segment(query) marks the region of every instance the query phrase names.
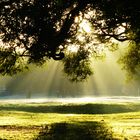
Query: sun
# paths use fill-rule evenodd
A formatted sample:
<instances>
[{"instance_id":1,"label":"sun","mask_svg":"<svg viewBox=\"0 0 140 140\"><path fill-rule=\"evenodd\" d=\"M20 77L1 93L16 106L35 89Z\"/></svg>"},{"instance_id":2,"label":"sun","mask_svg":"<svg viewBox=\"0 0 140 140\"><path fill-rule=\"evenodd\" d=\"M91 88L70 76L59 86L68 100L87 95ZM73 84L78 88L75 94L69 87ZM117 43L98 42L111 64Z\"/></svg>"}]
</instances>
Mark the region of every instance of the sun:
<instances>
[{"instance_id":1,"label":"sun","mask_svg":"<svg viewBox=\"0 0 140 140\"><path fill-rule=\"evenodd\" d=\"M83 17L79 18L81 17L76 17L75 22L78 23L79 23L79 28L77 32L76 39L82 44L83 42L84 44L86 39L85 34L89 34L89 37L91 35L92 31L91 25L89 21L85 19L80 19ZM78 49L80 48L80 44L75 44L77 43L71 42L74 44L69 44L67 47L67 51L71 53L77 53Z\"/></svg>"},{"instance_id":2,"label":"sun","mask_svg":"<svg viewBox=\"0 0 140 140\"><path fill-rule=\"evenodd\" d=\"M76 53L78 51L79 47L76 45L69 45L67 49L69 51L67 52Z\"/></svg>"},{"instance_id":3,"label":"sun","mask_svg":"<svg viewBox=\"0 0 140 140\"><path fill-rule=\"evenodd\" d=\"M88 21L84 19L83 20L80 24L79 26L81 27L79 28L83 30L83 32L90 33L91 31L91 26L89 22L90 21Z\"/></svg>"}]
</instances>

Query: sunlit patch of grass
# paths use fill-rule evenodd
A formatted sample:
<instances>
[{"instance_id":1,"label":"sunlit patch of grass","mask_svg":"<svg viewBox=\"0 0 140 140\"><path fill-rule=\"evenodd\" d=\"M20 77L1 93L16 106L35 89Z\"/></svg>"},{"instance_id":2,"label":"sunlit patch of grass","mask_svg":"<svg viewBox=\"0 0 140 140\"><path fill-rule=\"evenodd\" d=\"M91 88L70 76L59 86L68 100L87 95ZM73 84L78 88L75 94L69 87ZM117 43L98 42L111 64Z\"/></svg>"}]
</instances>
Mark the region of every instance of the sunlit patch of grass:
<instances>
[{"instance_id":1,"label":"sunlit patch of grass","mask_svg":"<svg viewBox=\"0 0 140 140\"><path fill-rule=\"evenodd\" d=\"M35 137L37 137L39 132L41 131L41 127L37 126L25 126L27 127L23 126L12 126L7 125L3 126L0 126L0 137L1 139L16 140L31 140Z\"/></svg>"},{"instance_id":2,"label":"sunlit patch of grass","mask_svg":"<svg viewBox=\"0 0 140 140\"><path fill-rule=\"evenodd\" d=\"M132 103L128 103L122 104L118 103L114 104L98 104L100 103L94 104L66 104L58 103L24 104L8 104L4 103L6 104L0 104L0 139L18 140L27 139L29 140L39 136L43 129L43 132L47 133L45 127L49 125L54 125L55 127L55 124L67 123L68 127L72 128L71 125L72 124L76 127L72 129L80 128L82 121L84 124L84 128L85 128L89 127L89 123L85 123L87 122L101 124L107 124L108 128L109 128L110 132L113 131L113 138L115 138L119 140L126 138L129 140L134 139L140 139L140 104ZM74 135L73 130L68 129L70 130L67 131L73 134L71 135ZM82 131L86 131L83 128Z\"/></svg>"},{"instance_id":3,"label":"sunlit patch of grass","mask_svg":"<svg viewBox=\"0 0 140 140\"><path fill-rule=\"evenodd\" d=\"M110 125L112 125L113 129L113 131L117 134L115 135L120 134L121 134L131 140L131 139L138 140L140 139L140 112L129 112L131 113L126 113L116 114L118 115L112 114L112 116L111 114L112 118L110 118Z\"/></svg>"}]
</instances>

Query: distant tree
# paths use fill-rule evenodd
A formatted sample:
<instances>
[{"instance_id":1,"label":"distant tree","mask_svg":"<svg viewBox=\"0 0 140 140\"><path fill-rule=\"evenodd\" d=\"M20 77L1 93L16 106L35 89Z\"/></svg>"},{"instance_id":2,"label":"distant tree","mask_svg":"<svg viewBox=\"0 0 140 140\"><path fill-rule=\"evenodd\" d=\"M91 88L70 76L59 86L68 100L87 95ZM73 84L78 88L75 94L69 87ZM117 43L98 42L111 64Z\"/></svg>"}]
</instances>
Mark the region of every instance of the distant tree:
<instances>
[{"instance_id":1,"label":"distant tree","mask_svg":"<svg viewBox=\"0 0 140 140\"><path fill-rule=\"evenodd\" d=\"M3 76L7 74L12 75L17 73L28 67L28 64L33 63L41 65L51 58L55 60L62 60L64 64L64 70L70 77L73 76L72 80L77 81L85 79L92 74L90 66L90 56L96 57L101 56L102 46L106 46L112 49L116 49L113 40L122 41L120 42L126 41L130 42L129 48L126 54L119 60L123 64L123 68L128 70L130 74L137 73L140 65L140 8L138 0L91 0L0 0L0 39L1 43L0 52L0 72ZM81 24L84 20L90 24L91 32L86 32L81 26ZM68 51L69 46L77 46L77 52L72 52Z\"/></svg>"}]
</instances>

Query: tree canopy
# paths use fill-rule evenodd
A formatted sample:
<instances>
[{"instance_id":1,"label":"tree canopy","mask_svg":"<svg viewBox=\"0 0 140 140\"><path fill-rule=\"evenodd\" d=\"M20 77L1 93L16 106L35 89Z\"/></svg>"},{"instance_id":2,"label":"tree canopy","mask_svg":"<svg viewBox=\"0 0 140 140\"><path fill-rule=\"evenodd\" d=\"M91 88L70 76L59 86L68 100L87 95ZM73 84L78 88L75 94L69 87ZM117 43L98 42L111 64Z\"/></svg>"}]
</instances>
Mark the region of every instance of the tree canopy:
<instances>
[{"instance_id":1,"label":"tree canopy","mask_svg":"<svg viewBox=\"0 0 140 140\"><path fill-rule=\"evenodd\" d=\"M92 74L90 67L90 57L100 57L103 47L114 49L114 39L121 42L125 41L129 41L128 50L120 60L122 64L122 68L127 70L130 74L134 73L138 73L139 68L140 64L140 8L138 0L76 0L0 0L0 43L0 72L3 76L7 74L12 75L17 73L28 67L29 64L33 63L39 65L43 65L48 59L61 60L64 64L64 70L71 78L71 80L78 81L85 79ZM81 27L83 21L89 24L91 30L92 31L88 32ZM68 49L71 45L71 47L76 47L77 51L73 52Z\"/></svg>"}]
</instances>

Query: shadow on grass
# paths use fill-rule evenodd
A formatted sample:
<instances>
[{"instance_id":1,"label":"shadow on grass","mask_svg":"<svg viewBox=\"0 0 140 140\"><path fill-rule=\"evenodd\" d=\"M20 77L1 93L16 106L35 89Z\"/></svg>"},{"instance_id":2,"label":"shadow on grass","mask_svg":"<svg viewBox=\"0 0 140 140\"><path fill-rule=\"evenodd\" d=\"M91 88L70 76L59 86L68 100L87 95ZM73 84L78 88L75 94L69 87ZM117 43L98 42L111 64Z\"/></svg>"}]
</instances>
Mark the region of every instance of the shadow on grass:
<instances>
[{"instance_id":1,"label":"shadow on grass","mask_svg":"<svg viewBox=\"0 0 140 140\"><path fill-rule=\"evenodd\" d=\"M50 105L46 103L47 104L41 105L27 104L12 104L0 105L0 111L4 110L5 111L22 111L34 113L53 113L70 114L107 114L118 113L133 112L140 111L140 104L106 104L82 104L74 105L76 104L59 105Z\"/></svg>"},{"instance_id":2,"label":"shadow on grass","mask_svg":"<svg viewBox=\"0 0 140 140\"><path fill-rule=\"evenodd\" d=\"M115 138L113 138L113 133L111 128L107 127L105 123L101 122L83 122L67 123L63 122L65 123L58 123L52 124L48 126L46 126L41 130L39 134L34 140L115 140Z\"/></svg>"}]
</instances>

